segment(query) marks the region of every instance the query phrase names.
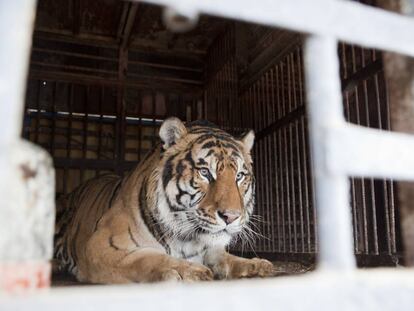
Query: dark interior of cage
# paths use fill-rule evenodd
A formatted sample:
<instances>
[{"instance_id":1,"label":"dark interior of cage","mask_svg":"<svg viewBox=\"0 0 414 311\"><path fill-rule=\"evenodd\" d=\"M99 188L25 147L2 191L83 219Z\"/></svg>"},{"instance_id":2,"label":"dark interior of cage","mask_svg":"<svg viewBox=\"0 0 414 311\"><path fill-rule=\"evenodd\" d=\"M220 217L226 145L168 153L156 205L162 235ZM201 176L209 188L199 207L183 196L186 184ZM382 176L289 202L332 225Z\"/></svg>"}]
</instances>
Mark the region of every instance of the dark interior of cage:
<instances>
[{"instance_id":1,"label":"dark interior of cage","mask_svg":"<svg viewBox=\"0 0 414 311\"><path fill-rule=\"evenodd\" d=\"M231 133L238 134L248 129L254 129L256 138L253 154L257 189L253 237L242 239L229 250L243 256L260 256L282 264L297 263L309 266L314 264L318 248L314 188L306 111L306 98L301 35L284 30L202 15L196 28L184 34L170 32L162 22L162 8L146 4L111 1L62 1L40 0L38 7L30 64L23 132L24 137L47 150L53 158L56 171L56 196L69 193L81 183L93 177L112 172L122 175L132 169L158 141L158 129L162 121L172 115L186 122L205 118ZM396 265L402 259L395 183L391 180L350 178L350 201L353 226L355 255L359 266ZM342 85L344 114L348 122L389 131L390 121L381 52L340 43L338 47Z\"/></svg>"}]
</instances>

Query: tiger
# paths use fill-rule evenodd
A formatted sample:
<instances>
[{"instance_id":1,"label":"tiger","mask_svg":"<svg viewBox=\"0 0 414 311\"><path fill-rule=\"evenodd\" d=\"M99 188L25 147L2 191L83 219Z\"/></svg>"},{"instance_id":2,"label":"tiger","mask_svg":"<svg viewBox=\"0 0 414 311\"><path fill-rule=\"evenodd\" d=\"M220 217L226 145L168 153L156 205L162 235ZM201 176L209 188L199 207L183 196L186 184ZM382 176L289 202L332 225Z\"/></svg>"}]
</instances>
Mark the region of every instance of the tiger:
<instances>
[{"instance_id":1,"label":"tiger","mask_svg":"<svg viewBox=\"0 0 414 311\"><path fill-rule=\"evenodd\" d=\"M136 168L122 178L114 175L105 175L89 180L70 193L57 199L57 217L54 241L55 270L70 272L80 282L107 284L167 281L205 281L215 279L233 279L249 277L265 277L273 275L274 269L272 263L264 259L255 258L249 259L236 256L227 251L228 246L247 228L253 213L255 202L255 181L253 173L251 150L255 139L253 129L236 138L208 121L195 121L186 125L178 118L170 117L161 124L159 131L160 143L137 164Z\"/></svg>"}]
</instances>

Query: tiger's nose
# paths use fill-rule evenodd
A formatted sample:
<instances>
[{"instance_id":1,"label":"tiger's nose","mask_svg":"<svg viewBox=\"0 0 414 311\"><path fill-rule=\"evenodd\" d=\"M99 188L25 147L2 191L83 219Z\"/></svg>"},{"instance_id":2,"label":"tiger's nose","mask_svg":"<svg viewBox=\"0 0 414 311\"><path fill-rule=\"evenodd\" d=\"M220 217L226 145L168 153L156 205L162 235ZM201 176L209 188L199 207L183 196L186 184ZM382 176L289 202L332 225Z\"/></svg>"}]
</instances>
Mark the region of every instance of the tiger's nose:
<instances>
[{"instance_id":1,"label":"tiger's nose","mask_svg":"<svg viewBox=\"0 0 414 311\"><path fill-rule=\"evenodd\" d=\"M232 223L233 222L238 218L240 217L240 212L234 211L223 211L225 212L218 211L218 215L220 218L224 220L224 221L227 225Z\"/></svg>"}]
</instances>

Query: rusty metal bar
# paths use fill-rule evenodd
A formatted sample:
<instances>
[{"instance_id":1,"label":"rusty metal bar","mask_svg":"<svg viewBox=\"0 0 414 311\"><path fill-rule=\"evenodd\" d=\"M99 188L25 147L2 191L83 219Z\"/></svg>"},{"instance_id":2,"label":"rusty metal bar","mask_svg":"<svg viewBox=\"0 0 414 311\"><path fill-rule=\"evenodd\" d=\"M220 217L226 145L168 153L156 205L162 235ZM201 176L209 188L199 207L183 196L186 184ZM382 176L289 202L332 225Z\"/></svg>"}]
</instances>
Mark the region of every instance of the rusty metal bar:
<instances>
[{"instance_id":1,"label":"rusty metal bar","mask_svg":"<svg viewBox=\"0 0 414 311\"><path fill-rule=\"evenodd\" d=\"M299 139L299 120L295 120L295 135L296 133L295 139L296 145L295 147L296 151L297 171L298 177L297 175L298 180L299 210L300 221L301 241L301 251L305 253L305 226L304 221L305 223L304 217L302 191L303 191L302 184L302 180L303 169L301 166L300 154Z\"/></svg>"},{"instance_id":2,"label":"rusty metal bar","mask_svg":"<svg viewBox=\"0 0 414 311\"><path fill-rule=\"evenodd\" d=\"M304 215L303 211L302 188L302 182L301 180L303 171L302 171L300 158L299 137L299 119L296 119L293 125L294 126L295 138L296 162L297 172L296 170L297 178L298 199L300 231L301 238L300 236L301 242L301 250L303 253L305 249L304 244ZM293 52L290 54L291 62L291 66L293 90L293 99L295 110L302 102L298 102L296 94L297 92L296 85L297 85L295 69L295 57L294 59L295 54ZM296 64L299 60L297 59Z\"/></svg>"},{"instance_id":3,"label":"rusty metal bar","mask_svg":"<svg viewBox=\"0 0 414 311\"><path fill-rule=\"evenodd\" d=\"M264 161L263 159L264 155L263 150L263 146L261 143L256 145L256 154L258 158L259 162L257 166L258 186L259 186L257 190L258 194L258 211L259 215L264 216L265 214L264 201L265 195L264 182L264 170L263 165ZM255 114L254 119L254 127L256 130L260 129L262 110L263 103L261 99L261 89L262 81L258 80L253 86L254 110ZM259 227L261 234L266 235L265 226L264 222L261 222ZM264 241L259 239L260 245L260 250L264 250Z\"/></svg>"},{"instance_id":4,"label":"rusty metal bar","mask_svg":"<svg viewBox=\"0 0 414 311\"><path fill-rule=\"evenodd\" d=\"M389 197L390 207L390 222L391 244L391 248L394 253L397 251L396 240L396 223L395 216L396 218L394 190L394 182L391 178L389 181L389 190L390 199ZM386 127L387 129L391 129L391 113L389 96L385 96L386 110Z\"/></svg>"},{"instance_id":5,"label":"rusty metal bar","mask_svg":"<svg viewBox=\"0 0 414 311\"><path fill-rule=\"evenodd\" d=\"M246 92L241 95L236 97L237 103L240 110L240 114L239 125L240 128L246 124L248 123L245 121L246 109Z\"/></svg>"},{"instance_id":6,"label":"rusty metal bar","mask_svg":"<svg viewBox=\"0 0 414 311\"><path fill-rule=\"evenodd\" d=\"M233 112L235 107L233 105L233 95L234 89L232 71L232 66L233 58L231 57L228 63L228 70L227 68L228 74L228 83L227 81L228 89L228 108L227 112L228 118L228 126L229 128L234 127L236 127L235 116L237 115Z\"/></svg>"},{"instance_id":7,"label":"rusty metal bar","mask_svg":"<svg viewBox=\"0 0 414 311\"><path fill-rule=\"evenodd\" d=\"M258 168L259 183L260 187L257 188L259 197L260 195L260 200L258 200L259 210L259 214L265 219L268 217L265 213L265 191L266 191L264 183L264 159L263 144L257 144L257 154L259 159ZM258 130L261 128L262 116L263 105L262 96L262 86L263 84L261 80L257 80L255 84L255 108L257 112L255 122L255 129ZM266 237L266 227L264 222L261 222L260 227L260 232ZM260 239L259 241L261 250L264 250L266 241Z\"/></svg>"},{"instance_id":8,"label":"rusty metal bar","mask_svg":"<svg viewBox=\"0 0 414 311\"><path fill-rule=\"evenodd\" d=\"M120 49L125 50L129 48L130 42L131 33L133 28L137 13L139 4L137 3L129 3L129 9L125 20L125 24L118 27L123 29L124 30L120 33L121 35Z\"/></svg>"},{"instance_id":9,"label":"rusty metal bar","mask_svg":"<svg viewBox=\"0 0 414 311\"><path fill-rule=\"evenodd\" d=\"M292 205L292 214L293 228L294 242L293 240L294 248L294 252L298 252L298 240L297 223L296 200L296 187L295 182L294 161L293 138L293 121L288 125L289 135L289 147L288 151L289 155L290 178L291 186L291 191L290 193ZM287 74L287 78L288 98L289 114L295 109L295 104L293 101L293 97L294 87L292 87L292 78L293 74L292 71L290 55L286 56Z\"/></svg>"},{"instance_id":10,"label":"rusty metal bar","mask_svg":"<svg viewBox=\"0 0 414 311\"><path fill-rule=\"evenodd\" d=\"M125 95L125 90L126 86L122 84L126 80L126 76L128 67L128 50L122 45L119 49L118 77L119 84L117 87L117 104L116 112L117 110L116 126L115 149L115 157L117 165L117 173L122 176L124 172L122 165L124 161L125 157L125 136L126 126L125 122L126 118Z\"/></svg>"},{"instance_id":11,"label":"rusty metal bar","mask_svg":"<svg viewBox=\"0 0 414 311\"><path fill-rule=\"evenodd\" d=\"M369 189L371 200L371 211L372 215L371 219L372 223L370 223L372 226L372 233L374 252L375 254L379 254L378 243L378 234L377 225L376 210L375 189L373 177L366 181L369 182ZM363 80L362 82L364 98L364 102L366 122L366 126L370 127L371 125L369 105L368 90L367 81ZM365 54L365 49L361 49L361 62L362 68L366 68L366 62L364 52Z\"/></svg>"},{"instance_id":12,"label":"rusty metal bar","mask_svg":"<svg viewBox=\"0 0 414 311\"><path fill-rule=\"evenodd\" d=\"M73 85L71 83L68 88L68 95L66 104L67 104L69 115L67 119L66 137L66 141L65 152L66 158L70 158L70 142L71 137L69 134L72 126L71 122L72 92ZM63 194L67 194L68 193L67 189L68 177L68 166L63 167Z\"/></svg>"},{"instance_id":13,"label":"rusty metal bar","mask_svg":"<svg viewBox=\"0 0 414 311\"><path fill-rule=\"evenodd\" d=\"M217 122L217 124L220 124L219 115L219 89L217 88L218 80L219 79L215 79L214 82L213 87L214 85L213 92L211 93L215 94L212 96L214 96L215 112L216 113L215 118L215 122Z\"/></svg>"},{"instance_id":14,"label":"rusty metal bar","mask_svg":"<svg viewBox=\"0 0 414 311\"><path fill-rule=\"evenodd\" d=\"M283 130L282 128L277 132L278 136L277 138L278 144L279 157L278 158L279 166L278 172L280 172L279 177L281 189L280 194L281 194L280 207L281 212L283 245L283 251L285 252L287 251L286 238L286 229L285 206L285 197L283 171L283 154L282 150L283 142L282 143L283 135ZM279 64L276 68L276 77L277 99L277 112L278 110L277 116L279 119L283 116L282 97L282 90L279 86L282 79L283 81L283 75L279 76L281 73L280 69L281 65Z\"/></svg>"},{"instance_id":15,"label":"rusty metal bar","mask_svg":"<svg viewBox=\"0 0 414 311\"><path fill-rule=\"evenodd\" d=\"M293 135L293 123L288 125L289 134L288 138L289 142L289 147L287 151L289 155L288 160L289 160L290 176L291 190L290 194L291 200L291 208L292 214L291 218L293 227L293 240L294 252L298 252L298 239L297 220L296 199L296 195L295 190L296 192L294 164Z\"/></svg>"},{"instance_id":16,"label":"rusty metal bar","mask_svg":"<svg viewBox=\"0 0 414 311\"><path fill-rule=\"evenodd\" d=\"M253 86L249 88L248 95L248 104L249 108L248 115L250 116L249 121L249 126L251 129L255 129L254 123L255 115L254 103L253 90Z\"/></svg>"},{"instance_id":17,"label":"rusty metal bar","mask_svg":"<svg viewBox=\"0 0 414 311\"><path fill-rule=\"evenodd\" d=\"M414 96L413 90L414 82L414 72L413 74L414 63L413 59L405 56L388 53L384 53L385 72L389 94L390 108L390 114L393 130L401 132L413 134L414 130L413 122L414 118L414 112L413 108ZM414 266L414 206L413 202L414 196L414 187L413 183L403 182L398 182L398 196L401 218L401 224L405 255L406 264L410 266ZM412 18L414 15L413 9L414 1L410 0L404 0L394 1L384 0L379 3L387 9L404 14Z\"/></svg>"},{"instance_id":18,"label":"rusty metal bar","mask_svg":"<svg viewBox=\"0 0 414 311\"><path fill-rule=\"evenodd\" d=\"M237 67L236 60L236 56L232 56L231 66L231 75L232 79L231 83L232 89L232 112L234 115L234 122L233 126L239 127L240 128L242 127L241 120L241 110L238 104L237 100L239 88L238 81ZM234 47L234 55L236 55L236 51ZM239 110L239 114L235 113Z\"/></svg>"},{"instance_id":19,"label":"rusty metal bar","mask_svg":"<svg viewBox=\"0 0 414 311\"><path fill-rule=\"evenodd\" d=\"M257 174L259 182L260 187L258 187L258 199L258 211L261 216L265 215L264 210L264 192L265 192L263 180L263 157L264 155L262 151L262 143L256 145L256 150L259 161L258 166L258 174ZM261 92L260 94L262 82L258 80L253 87L254 95L254 107L256 113L255 118L255 129L258 130L260 129L261 115L262 106L261 97ZM260 232L264 235L266 235L265 229L265 225L262 221L260 224ZM263 244L266 243L262 240L259 240L260 244L260 250L264 250Z\"/></svg>"},{"instance_id":20,"label":"rusty metal bar","mask_svg":"<svg viewBox=\"0 0 414 311\"><path fill-rule=\"evenodd\" d=\"M390 181L390 213L391 215L390 219L391 225L391 239L392 243L391 245L393 254L394 253L397 251L396 238L396 223L395 216L396 218L395 207L394 189L394 185L393 181Z\"/></svg>"},{"instance_id":21,"label":"rusty metal bar","mask_svg":"<svg viewBox=\"0 0 414 311\"><path fill-rule=\"evenodd\" d=\"M52 156L52 158L55 154L55 145L56 135L55 131L56 127L56 120L53 116L51 123L51 137L50 142L49 151ZM51 102L52 108L51 106L52 115L54 116L56 113L56 98L57 86L57 82L53 82L55 83L52 83L52 98Z\"/></svg>"},{"instance_id":22,"label":"rusty metal bar","mask_svg":"<svg viewBox=\"0 0 414 311\"><path fill-rule=\"evenodd\" d=\"M369 253L368 225L366 199L365 179L363 178L355 182L360 185L360 189L362 198L362 227L363 243L365 255ZM356 124L361 125L360 107L359 98L359 87L357 84L354 88L355 96ZM357 61L355 49L355 46L352 46L352 63L353 73L357 72Z\"/></svg>"},{"instance_id":23,"label":"rusty metal bar","mask_svg":"<svg viewBox=\"0 0 414 311\"><path fill-rule=\"evenodd\" d=\"M307 136L305 125L305 120L304 116L300 118L301 126L301 140L302 162L303 171L304 185L304 198L306 211L305 216L306 214L307 234L307 251L310 252L312 251L311 227L310 212L311 206L309 196L308 176L309 168L307 158L308 150L306 147L306 134ZM314 225L315 227L315 222Z\"/></svg>"},{"instance_id":24,"label":"rusty metal bar","mask_svg":"<svg viewBox=\"0 0 414 311\"><path fill-rule=\"evenodd\" d=\"M99 116L98 123L98 145L97 158L98 160L102 158L103 157L102 152L102 141L103 129L102 131L103 125L103 107L105 95L105 88L101 86L99 88L99 95L98 112ZM98 171L96 172L99 177L100 174L100 170L96 170Z\"/></svg>"},{"instance_id":25,"label":"rusty metal bar","mask_svg":"<svg viewBox=\"0 0 414 311\"><path fill-rule=\"evenodd\" d=\"M306 132L307 134L305 140L306 144L306 148L308 156L308 167L311 169L308 171L312 172L309 175L310 185L310 190L311 194L310 194L312 210L313 231L314 237L314 245L315 249L314 250L317 254L319 251L319 241L318 237L319 233L317 218L317 213L316 190L316 180L314 172L315 170L315 163L313 159L313 155L311 151L311 144L309 132L309 120L307 117L305 122L306 128ZM306 77L306 71L303 76ZM303 58L303 64L305 61ZM305 86L306 89L306 83ZM308 112L308 107L307 110Z\"/></svg>"},{"instance_id":26,"label":"rusty metal bar","mask_svg":"<svg viewBox=\"0 0 414 311\"><path fill-rule=\"evenodd\" d=\"M273 208L275 207L273 197L273 185L275 184L274 177L275 168L273 165L271 148L272 144L272 136L269 136L265 139L267 140L266 149L266 153L267 157L265 166L267 171L267 178L268 176L266 187L268 196L267 199L267 211L269 220L268 221L268 228L270 236L269 245L271 251L275 251L275 242L274 227L275 225ZM270 72L267 72L265 76L266 90L266 101L267 105L266 118L267 124L271 123L275 115L273 100L271 100L270 92L272 92L271 87L272 80L271 79Z\"/></svg>"},{"instance_id":27,"label":"rusty metal bar","mask_svg":"<svg viewBox=\"0 0 414 311\"><path fill-rule=\"evenodd\" d=\"M387 249L388 254L392 254L391 243L390 213L389 209L388 188L388 183L386 179L382 181L383 186L382 188L384 195L384 204L385 226L385 234ZM386 129L382 121L383 115L381 111L382 104L381 104L379 88L379 82L378 73L374 75L374 81L375 95L376 103L375 101L377 111L378 125L379 129ZM378 60L376 51L374 49L372 52L372 58L373 62ZM384 102L386 102L385 100L384 98Z\"/></svg>"},{"instance_id":28,"label":"rusty metal bar","mask_svg":"<svg viewBox=\"0 0 414 311\"><path fill-rule=\"evenodd\" d=\"M263 235L266 236L266 239L263 239L263 243L264 247L262 248L266 249L266 245L269 241L269 214L267 209L268 205L268 187L266 186L267 182L267 173L266 175L267 167L267 161L266 140L263 140L260 145L261 160L262 172L262 185L263 193L262 208L262 212L264 217L263 230ZM260 80L259 88L259 92L258 92L260 100L259 103L260 107L258 120L259 128L263 127L265 123L266 108L266 104L265 85L266 81L263 75Z\"/></svg>"},{"instance_id":29,"label":"rusty metal bar","mask_svg":"<svg viewBox=\"0 0 414 311\"><path fill-rule=\"evenodd\" d=\"M279 189L278 166L278 158L277 154L279 154L278 145L277 134L278 133L274 132L271 134L270 145L273 145L273 157L271 175L274 180L272 180L271 184L274 185L275 193L275 205L272 203L272 207L276 209L276 224L273 220L273 236L277 236L277 251L281 252L281 231L280 202ZM275 72L274 74L275 68L273 67L270 72L270 83L271 95L272 115L271 122L278 118L278 108L275 106L279 103L275 99ZM275 247L272 251L276 251ZM274 233L276 228L276 234ZM273 194L273 188L272 191Z\"/></svg>"},{"instance_id":30,"label":"rusty metal bar","mask_svg":"<svg viewBox=\"0 0 414 311\"><path fill-rule=\"evenodd\" d=\"M82 134L82 158L86 160L87 154L87 139L88 135L87 131L88 125L88 103L90 96L89 92L89 87L88 85L84 91L84 116L82 124L83 125ZM80 169L80 182L82 183L84 182L86 166L81 166Z\"/></svg>"},{"instance_id":31,"label":"rusty metal bar","mask_svg":"<svg viewBox=\"0 0 414 311\"><path fill-rule=\"evenodd\" d=\"M222 124L223 124L225 128L227 128L229 124L229 117L230 117L228 113L229 97L228 73L228 63L225 63L225 64L222 69L222 75L221 86L222 92L221 103L222 111L221 115L223 116L223 120ZM224 42L224 49L226 49L226 45L227 41L226 39Z\"/></svg>"},{"instance_id":32,"label":"rusty metal bar","mask_svg":"<svg viewBox=\"0 0 414 311\"><path fill-rule=\"evenodd\" d=\"M217 121L219 125L223 125L224 116L222 115L222 111L223 103L222 105L223 99L223 89L222 85L223 79L223 68L225 63L223 63L223 65L222 66L218 68L217 75L217 95L218 93L217 102L217 111L218 117ZM219 47L217 55L218 59L222 60L224 62L225 60L225 53L223 45L224 45L224 41L220 39Z\"/></svg>"},{"instance_id":33,"label":"rusty metal bar","mask_svg":"<svg viewBox=\"0 0 414 311\"><path fill-rule=\"evenodd\" d=\"M271 191L269 179L272 173L270 167L270 163L269 158L270 156L268 147L269 139L267 136L263 142L264 162L264 173L266 198L265 201L266 213L266 217L265 222L267 231L266 234L268 245L268 250L271 251L273 247L272 245L273 241L272 231L273 219L272 214L270 208L272 205L270 198L270 191ZM269 107L269 88L268 73L262 77L262 96L263 108L261 117L262 121L262 128L268 123L269 115L270 115L268 107Z\"/></svg>"},{"instance_id":34,"label":"rusty metal bar","mask_svg":"<svg viewBox=\"0 0 414 311\"><path fill-rule=\"evenodd\" d=\"M303 153L304 180L305 182L305 202L307 210L306 217L308 226L307 231L307 240L308 252L318 252L318 234L316 214L316 206L315 193L314 180L313 167L312 154L310 151L308 135L308 121L306 116L302 116L301 119L302 130L301 137L301 142ZM301 90L301 101L302 99L304 89L303 85L303 80L301 77L299 86ZM300 73L302 77L302 71L304 67L303 62L301 54L299 58L302 70L301 69Z\"/></svg>"},{"instance_id":35,"label":"rusty metal bar","mask_svg":"<svg viewBox=\"0 0 414 311\"><path fill-rule=\"evenodd\" d=\"M386 235L387 241L388 253L391 254L396 252L395 224L395 215L393 209L393 194L394 196L393 181L391 180L383 180L384 201L384 205L386 226ZM381 107L380 99L379 86L379 79L377 74L375 77L375 90L376 94L378 115L379 123L379 127L390 131L390 125L388 121L390 117L388 109L388 103L387 96L383 96L384 108L384 114L387 116L382 124L380 107ZM385 84L383 86L385 89Z\"/></svg>"},{"instance_id":36,"label":"rusty metal bar","mask_svg":"<svg viewBox=\"0 0 414 311\"><path fill-rule=\"evenodd\" d=\"M291 201L290 195L291 191L289 173L288 143L288 130L287 128L288 124L282 128L283 154L284 162L283 167L283 171L286 190L286 201L285 201L287 209L287 218L284 219L287 223L288 248L291 253L293 251L292 244L292 240L295 238L292 235L292 226ZM281 111L283 116L286 116L289 112L288 102L286 94L285 81L287 81L284 69L285 65L284 62L280 62L281 84L281 99L282 107Z\"/></svg>"},{"instance_id":37,"label":"rusty metal bar","mask_svg":"<svg viewBox=\"0 0 414 311\"><path fill-rule=\"evenodd\" d=\"M36 124L35 131L36 129L35 135L34 143L39 143L39 139L40 119L40 107L41 109L40 103L40 99L41 81L39 80L38 79L37 84L36 102L37 112L38 112L36 116Z\"/></svg>"},{"instance_id":38,"label":"rusty metal bar","mask_svg":"<svg viewBox=\"0 0 414 311\"><path fill-rule=\"evenodd\" d=\"M152 144L152 148L154 148L156 144L157 131L156 122L156 100L157 100L155 91L152 91L151 93L152 105L152 122L153 126L152 129L153 133L152 134L152 138L151 142ZM125 160L123 157L123 161Z\"/></svg>"},{"instance_id":39,"label":"rusty metal bar","mask_svg":"<svg viewBox=\"0 0 414 311\"><path fill-rule=\"evenodd\" d=\"M308 175L309 169L307 162L307 157L308 151L306 147L306 135L305 120L304 116L299 117L301 128L301 136L300 147L302 158L301 160L302 162L304 186L304 199L305 215L307 230L306 234L307 236L307 251L310 252L312 251L311 240L311 234L310 211L311 207L309 201ZM303 70L303 64L302 60L301 49L297 49L297 54L298 76L299 98L299 102L302 103L304 102L303 95L304 91L302 74Z\"/></svg>"},{"instance_id":40,"label":"rusty metal bar","mask_svg":"<svg viewBox=\"0 0 414 311\"><path fill-rule=\"evenodd\" d=\"M73 106L75 98L75 85L71 84L70 91L69 111L69 116L68 127L69 127L68 131L67 152L68 158L71 158L72 156L72 143L73 125L73 121L72 123L73 117ZM66 187L66 192L67 194L68 190Z\"/></svg>"},{"instance_id":41,"label":"rusty metal bar","mask_svg":"<svg viewBox=\"0 0 414 311\"><path fill-rule=\"evenodd\" d=\"M229 43L227 39L227 36L224 37L223 44L224 64L222 68L221 67L222 75L222 81L221 85L222 89L222 93L221 104L222 108L223 124L226 129L229 125L229 119L230 117L228 113L229 97L229 85L228 64L229 60L228 55L228 47Z\"/></svg>"},{"instance_id":42,"label":"rusty metal bar","mask_svg":"<svg viewBox=\"0 0 414 311\"><path fill-rule=\"evenodd\" d=\"M140 92L138 93L139 103L139 114L138 133L138 145L137 143L138 151L138 162L142 161L141 160L142 154L142 122L143 106L143 102L142 93ZM169 103L170 105L170 97L168 97Z\"/></svg>"}]
</instances>

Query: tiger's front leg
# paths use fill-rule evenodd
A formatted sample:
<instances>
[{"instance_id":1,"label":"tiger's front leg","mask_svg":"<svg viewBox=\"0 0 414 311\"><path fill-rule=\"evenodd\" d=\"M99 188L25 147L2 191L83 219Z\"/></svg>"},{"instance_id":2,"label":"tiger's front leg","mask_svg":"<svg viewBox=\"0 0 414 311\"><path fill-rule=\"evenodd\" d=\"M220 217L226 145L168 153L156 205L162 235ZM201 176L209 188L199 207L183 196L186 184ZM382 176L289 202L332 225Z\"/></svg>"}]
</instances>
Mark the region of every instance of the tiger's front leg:
<instances>
[{"instance_id":1,"label":"tiger's front leg","mask_svg":"<svg viewBox=\"0 0 414 311\"><path fill-rule=\"evenodd\" d=\"M209 268L203 265L172 257L160 248L144 247L137 247L132 243L127 232L117 235L112 235L106 230L98 230L89 241L86 250L85 259L79 267L77 276L80 281L85 281L95 283L111 284L118 283L147 282L168 281L173 280L182 281L192 281L213 280L213 274Z\"/></svg>"},{"instance_id":2,"label":"tiger's front leg","mask_svg":"<svg viewBox=\"0 0 414 311\"><path fill-rule=\"evenodd\" d=\"M172 257L166 254L151 253L146 250L135 259L127 259L120 263L128 269L126 275L128 275L131 282L146 282L169 281L207 281L213 279L213 274L210 269L203 265Z\"/></svg>"},{"instance_id":3,"label":"tiger's front leg","mask_svg":"<svg viewBox=\"0 0 414 311\"><path fill-rule=\"evenodd\" d=\"M227 252L223 249L212 249L207 251L204 260L205 264L213 271L215 278L222 279L233 279L253 277L262 277L273 276L275 273L273 264L267 260L258 258L248 259L232 255Z\"/></svg>"}]
</instances>

